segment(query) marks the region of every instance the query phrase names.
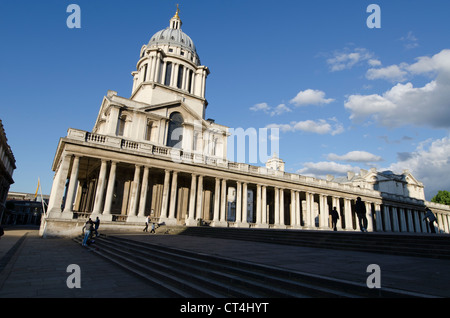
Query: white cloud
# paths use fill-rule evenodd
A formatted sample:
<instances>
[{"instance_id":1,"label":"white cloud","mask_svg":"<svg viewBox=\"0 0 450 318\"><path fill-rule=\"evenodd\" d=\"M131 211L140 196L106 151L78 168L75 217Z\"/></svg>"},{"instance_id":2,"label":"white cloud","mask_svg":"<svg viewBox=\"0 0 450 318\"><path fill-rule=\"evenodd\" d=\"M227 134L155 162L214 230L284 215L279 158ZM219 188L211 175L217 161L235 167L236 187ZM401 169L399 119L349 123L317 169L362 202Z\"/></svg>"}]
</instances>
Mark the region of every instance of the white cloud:
<instances>
[{"instance_id":1,"label":"white cloud","mask_svg":"<svg viewBox=\"0 0 450 318\"><path fill-rule=\"evenodd\" d=\"M334 135L342 133L344 129L341 123L340 123L334 118L330 118L331 123L324 119L320 119L316 121L311 120L299 121L298 122L294 121L289 124L270 124L265 127L268 128L279 128L282 132L286 132L291 131L291 132L300 131L315 133L320 134L329 134Z\"/></svg>"},{"instance_id":2,"label":"white cloud","mask_svg":"<svg viewBox=\"0 0 450 318\"><path fill-rule=\"evenodd\" d=\"M270 106L266 103L259 103L257 104L253 105L255 106L250 107L250 110L255 111L260 111L260 110L264 111L268 111L270 110Z\"/></svg>"},{"instance_id":3,"label":"white cloud","mask_svg":"<svg viewBox=\"0 0 450 318\"><path fill-rule=\"evenodd\" d=\"M310 176L318 178L325 179L327 174L341 176L346 175L348 171L352 171L356 173L360 171L360 167L354 167L350 165L345 165L330 161L323 161L321 162L307 162L303 164L304 168L297 170L296 174L297 173L303 175Z\"/></svg>"},{"instance_id":4,"label":"white cloud","mask_svg":"<svg viewBox=\"0 0 450 318\"><path fill-rule=\"evenodd\" d=\"M445 138L434 140L427 140L419 145L414 152L407 154L399 154L399 162L390 165L389 170L400 172L407 168L413 175L415 178L424 183L426 199L429 200L436 194L438 190L446 190L450 191L450 180L448 177L450 170L450 137L443 137Z\"/></svg>"},{"instance_id":5,"label":"white cloud","mask_svg":"<svg viewBox=\"0 0 450 318\"><path fill-rule=\"evenodd\" d=\"M397 65L392 65L387 67L381 68L372 68L368 70L366 74L366 78L370 80L379 79L385 79L391 81L398 81L403 82L406 78L407 72Z\"/></svg>"},{"instance_id":6,"label":"white cloud","mask_svg":"<svg viewBox=\"0 0 450 318\"><path fill-rule=\"evenodd\" d=\"M281 105L276 106L274 110L271 112L271 116L278 115L280 115L287 112L291 112L292 110L284 104L279 104Z\"/></svg>"},{"instance_id":7,"label":"white cloud","mask_svg":"<svg viewBox=\"0 0 450 318\"><path fill-rule=\"evenodd\" d=\"M351 114L350 119L357 121L361 121L369 117L373 119L383 126L392 127L398 127L404 125L429 126L435 128L450 128L450 50L442 50L441 52L431 57L422 57L418 58L416 63L410 65L404 64L400 64L401 69L408 71L411 75L415 74L434 75L436 78L422 87L414 87L411 82L404 84L399 83L381 95L377 94L367 95L350 95L344 105L346 109L350 110Z\"/></svg>"},{"instance_id":8,"label":"white cloud","mask_svg":"<svg viewBox=\"0 0 450 318\"><path fill-rule=\"evenodd\" d=\"M289 102L297 106L313 105L317 105L328 104L334 101L335 100L330 98L328 99L325 98L325 94L323 91L310 89L305 89L307 90L301 91Z\"/></svg>"},{"instance_id":9,"label":"white cloud","mask_svg":"<svg viewBox=\"0 0 450 318\"><path fill-rule=\"evenodd\" d=\"M286 112L291 112L291 109L284 104L281 104L273 108L266 103L259 103L249 108L250 110L255 111L262 111L267 114L270 114L270 116L280 115Z\"/></svg>"},{"instance_id":10,"label":"white cloud","mask_svg":"<svg viewBox=\"0 0 450 318\"><path fill-rule=\"evenodd\" d=\"M384 161L381 157L365 151L352 151L343 155L339 155L332 153L330 153L327 157L328 160L335 161L359 162L373 162Z\"/></svg>"},{"instance_id":11,"label":"white cloud","mask_svg":"<svg viewBox=\"0 0 450 318\"><path fill-rule=\"evenodd\" d=\"M363 61L368 61L370 65L370 63L374 63L373 54L364 48L356 48L350 52L347 48L342 51L338 51L334 52L332 58L327 59L327 63L328 63L332 72L339 71L352 68L354 66Z\"/></svg>"},{"instance_id":12,"label":"white cloud","mask_svg":"<svg viewBox=\"0 0 450 318\"><path fill-rule=\"evenodd\" d=\"M419 46L417 37L411 32L413 31L409 31L407 35L405 37L401 37L400 40L404 42L404 47L407 49L412 49Z\"/></svg>"}]
</instances>

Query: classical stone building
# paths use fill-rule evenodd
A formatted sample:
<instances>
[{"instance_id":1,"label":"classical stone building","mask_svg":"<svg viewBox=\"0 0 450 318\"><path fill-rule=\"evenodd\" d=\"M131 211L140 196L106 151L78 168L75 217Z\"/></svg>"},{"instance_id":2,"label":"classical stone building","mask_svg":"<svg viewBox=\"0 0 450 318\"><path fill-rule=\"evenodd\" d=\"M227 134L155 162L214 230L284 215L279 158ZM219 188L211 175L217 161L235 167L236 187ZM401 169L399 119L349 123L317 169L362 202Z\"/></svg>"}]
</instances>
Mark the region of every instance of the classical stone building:
<instances>
[{"instance_id":1,"label":"classical stone building","mask_svg":"<svg viewBox=\"0 0 450 318\"><path fill-rule=\"evenodd\" d=\"M197 226L207 224L214 227L247 227L297 229L329 229L329 210L335 206L340 214L339 229L351 231L358 230L354 207L355 199L361 196L367 207L370 231L393 231L428 232L427 227L423 220L423 210L428 204L439 217L440 231L448 233L450 209L446 206L432 204L423 200L423 185L417 184L422 190L422 194L414 195L408 191L390 193L390 186L385 186L380 174L372 171L362 175L360 180L349 178L344 182L340 180L321 180L284 171L284 162L277 157L270 159L265 167L251 165L227 160L227 139L230 133L228 128L205 117L208 104L205 98L205 87L209 69L201 64L193 40L181 30L182 23L177 10L168 27L154 34L148 43L141 48L136 71L132 72L133 79L132 92L129 98L119 96L115 91L108 91L103 100L92 132L69 129L66 137L60 139L52 167L55 173L47 214L42 223L42 233L53 235L77 235L87 217L102 219L102 228L120 229L143 226L146 216L150 215L156 222L172 225ZM406 187L415 180L410 174L405 177Z\"/></svg>"},{"instance_id":2,"label":"classical stone building","mask_svg":"<svg viewBox=\"0 0 450 318\"><path fill-rule=\"evenodd\" d=\"M0 224L3 224L5 216L6 203L7 195L9 191L10 185L14 183L13 177L13 173L16 168L16 161L10 146L7 141L6 134L3 125L2 121L0 119Z\"/></svg>"}]
</instances>

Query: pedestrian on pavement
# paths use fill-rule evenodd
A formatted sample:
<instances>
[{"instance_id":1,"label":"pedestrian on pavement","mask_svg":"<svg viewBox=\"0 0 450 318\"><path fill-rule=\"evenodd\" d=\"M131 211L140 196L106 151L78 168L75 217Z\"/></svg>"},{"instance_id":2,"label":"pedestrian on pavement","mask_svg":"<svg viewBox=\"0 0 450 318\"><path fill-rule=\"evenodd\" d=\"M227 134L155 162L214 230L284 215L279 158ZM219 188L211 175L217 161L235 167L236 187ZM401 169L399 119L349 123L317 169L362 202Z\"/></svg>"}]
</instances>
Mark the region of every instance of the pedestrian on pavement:
<instances>
[{"instance_id":1,"label":"pedestrian on pavement","mask_svg":"<svg viewBox=\"0 0 450 318\"><path fill-rule=\"evenodd\" d=\"M436 232L435 228L434 223L436 220L436 218L432 211L428 208L426 208L426 212L425 216L423 220L429 219L428 220L428 224L432 233L436 233Z\"/></svg>"},{"instance_id":2,"label":"pedestrian on pavement","mask_svg":"<svg viewBox=\"0 0 450 318\"><path fill-rule=\"evenodd\" d=\"M337 231L337 226L336 228L337 222L337 221L339 218L339 214L336 209L336 207L333 207L333 210L331 211L332 223L332 227L334 231Z\"/></svg>"},{"instance_id":3,"label":"pedestrian on pavement","mask_svg":"<svg viewBox=\"0 0 450 318\"><path fill-rule=\"evenodd\" d=\"M96 237L100 234L98 234L98 230L100 223L99 217L97 217L95 222L94 223L94 229L95 235Z\"/></svg>"},{"instance_id":4,"label":"pedestrian on pavement","mask_svg":"<svg viewBox=\"0 0 450 318\"><path fill-rule=\"evenodd\" d=\"M155 233L155 223L152 223L152 227L150 233Z\"/></svg>"},{"instance_id":5,"label":"pedestrian on pavement","mask_svg":"<svg viewBox=\"0 0 450 318\"><path fill-rule=\"evenodd\" d=\"M355 208L356 213L358 217L360 229L363 232L367 232L367 227L368 221L366 215L366 209L365 204L361 199L360 197L357 197Z\"/></svg>"},{"instance_id":6,"label":"pedestrian on pavement","mask_svg":"<svg viewBox=\"0 0 450 318\"><path fill-rule=\"evenodd\" d=\"M85 235L82 243L82 246L86 247L89 240L94 227L93 222L90 217L89 219L85 224L85 228L84 226L85 232L84 230Z\"/></svg>"},{"instance_id":7,"label":"pedestrian on pavement","mask_svg":"<svg viewBox=\"0 0 450 318\"><path fill-rule=\"evenodd\" d=\"M150 216L151 215L147 216L145 223L145 229L144 227L143 232L148 232L148 227L150 220Z\"/></svg>"}]
</instances>

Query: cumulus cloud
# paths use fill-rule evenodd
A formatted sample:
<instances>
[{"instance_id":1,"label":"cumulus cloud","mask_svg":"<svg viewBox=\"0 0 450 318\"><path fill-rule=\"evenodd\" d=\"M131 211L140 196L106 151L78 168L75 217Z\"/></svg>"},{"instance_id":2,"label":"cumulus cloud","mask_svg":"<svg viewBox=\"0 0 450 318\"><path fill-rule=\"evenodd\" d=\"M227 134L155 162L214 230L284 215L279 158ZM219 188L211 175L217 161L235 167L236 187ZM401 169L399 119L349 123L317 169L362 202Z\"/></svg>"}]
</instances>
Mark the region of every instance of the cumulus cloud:
<instances>
[{"instance_id":1,"label":"cumulus cloud","mask_svg":"<svg viewBox=\"0 0 450 318\"><path fill-rule=\"evenodd\" d=\"M315 121L311 120L299 121L294 121L288 124L275 124L275 123L267 125L266 128L279 128L283 132L290 132L301 131L320 134L329 134L334 135L342 133L344 129L341 123L339 123L336 119L332 118L328 121L324 119L320 119Z\"/></svg>"},{"instance_id":2,"label":"cumulus cloud","mask_svg":"<svg viewBox=\"0 0 450 318\"><path fill-rule=\"evenodd\" d=\"M407 168L413 175L413 176L423 183L425 187L425 195L427 200L429 200L440 190L446 190L450 191L450 179L447 177L450 170L450 137L443 137L445 138L434 140L429 139L423 142L411 153L398 153L398 159L399 161L390 165L389 170L400 172Z\"/></svg>"},{"instance_id":3,"label":"cumulus cloud","mask_svg":"<svg viewBox=\"0 0 450 318\"><path fill-rule=\"evenodd\" d=\"M339 155L332 153L330 153L327 157L328 160L335 161L358 162L376 162L383 161L382 157L373 154L365 151L352 151L343 155Z\"/></svg>"},{"instance_id":4,"label":"cumulus cloud","mask_svg":"<svg viewBox=\"0 0 450 318\"><path fill-rule=\"evenodd\" d=\"M267 114L271 116L280 115L287 112L291 112L292 111L289 107L284 104L280 104L274 108L270 106L266 103L259 103L249 108L249 109L253 111L262 111Z\"/></svg>"},{"instance_id":5,"label":"cumulus cloud","mask_svg":"<svg viewBox=\"0 0 450 318\"><path fill-rule=\"evenodd\" d=\"M307 89L308 90L300 91L292 100L291 98L290 103L294 104L295 106L316 105L328 104L334 101L334 99L330 98L326 99L325 97L325 93L324 92L319 90Z\"/></svg>"},{"instance_id":6,"label":"cumulus cloud","mask_svg":"<svg viewBox=\"0 0 450 318\"><path fill-rule=\"evenodd\" d=\"M381 79L383 79L391 81L397 81L402 82L407 79L406 78L407 72L403 70L401 66L396 65L392 65L387 67L381 68L372 68L368 70L366 74L366 78L370 80Z\"/></svg>"},{"instance_id":7,"label":"cumulus cloud","mask_svg":"<svg viewBox=\"0 0 450 318\"><path fill-rule=\"evenodd\" d=\"M435 79L421 87L414 87L411 81L405 84L399 83L394 86L382 94L362 95L357 94L349 96L344 105L351 113L350 118L355 121L362 121L369 117L385 127L397 127L405 125L427 126L435 128L450 128L450 50L444 50L431 57L422 57L418 58L416 63L410 65L402 64L398 67L412 75L420 74L425 75L435 76Z\"/></svg>"},{"instance_id":8,"label":"cumulus cloud","mask_svg":"<svg viewBox=\"0 0 450 318\"><path fill-rule=\"evenodd\" d=\"M308 162L304 163L302 168L295 172L302 175L310 176L318 178L325 179L327 175L334 175L341 176L346 175L348 171L352 171L356 173L360 171L360 167L356 167L346 164L340 164L335 162L329 161L324 161L320 162Z\"/></svg>"},{"instance_id":9,"label":"cumulus cloud","mask_svg":"<svg viewBox=\"0 0 450 318\"><path fill-rule=\"evenodd\" d=\"M411 49L415 48L419 46L417 37L414 35L412 31L409 31L407 35L403 37L400 38L400 40L404 43L404 47L407 49Z\"/></svg>"},{"instance_id":10,"label":"cumulus cloud","mask_svg":"<svg viewBox=\"0 0 450 318\"><path fill-rule=\"evenodd\" d=\"M327 59L327 64L329 65L331 72L346 70L344 69L349 69L356 65L362 63L360 62L366 61L370 64L372 63L378 64L378 61L373 58L373 53L369 52L366 48L357 48L350 50L347 48L341 51L336 51L333 53L333 57Z\"/></svg>"}]
</instances>

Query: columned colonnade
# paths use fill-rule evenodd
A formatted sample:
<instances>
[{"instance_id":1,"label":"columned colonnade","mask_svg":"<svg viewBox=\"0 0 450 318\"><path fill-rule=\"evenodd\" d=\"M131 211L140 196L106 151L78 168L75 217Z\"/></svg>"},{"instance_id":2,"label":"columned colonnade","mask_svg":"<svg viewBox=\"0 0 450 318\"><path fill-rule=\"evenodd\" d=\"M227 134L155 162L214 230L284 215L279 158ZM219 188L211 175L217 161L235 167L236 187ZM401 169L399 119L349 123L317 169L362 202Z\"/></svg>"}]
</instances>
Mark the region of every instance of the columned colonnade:
<instances>
[{"instance_id":1,"label":"columned colonnade","mask_svg":"<svg viewBox=\"0 0 450 318\"><path fill-rule=\"evenodd\" d=\"M55 176L49 203L49 211L52 217L65 218L98 216L105 221L143 222L148 214L156 221L168 225L183 224L190 226L199 225L200 220L214 226L309 229L331 229L330 211L334 206L340 215L337 225L338 230L359 230L358 220L354 210L354 204L358 194L341 192L311 187L303 184L282 182L266 177L219 171L215 169L190 171L187 166L181 163L172 168L164 168L75 155L64 154ZM414 232L418 233L431 232L424 219L424 206L415 205L361 196L366 205L368 224L368 231L389 232ZM438 227L441 232L449 233L449 215L432 209L438 219Z\"/></svg>"}]
</instances>

